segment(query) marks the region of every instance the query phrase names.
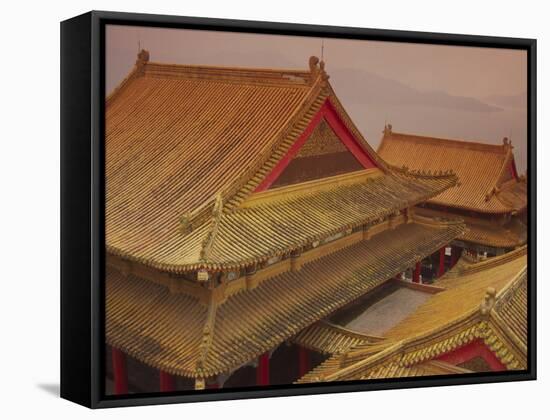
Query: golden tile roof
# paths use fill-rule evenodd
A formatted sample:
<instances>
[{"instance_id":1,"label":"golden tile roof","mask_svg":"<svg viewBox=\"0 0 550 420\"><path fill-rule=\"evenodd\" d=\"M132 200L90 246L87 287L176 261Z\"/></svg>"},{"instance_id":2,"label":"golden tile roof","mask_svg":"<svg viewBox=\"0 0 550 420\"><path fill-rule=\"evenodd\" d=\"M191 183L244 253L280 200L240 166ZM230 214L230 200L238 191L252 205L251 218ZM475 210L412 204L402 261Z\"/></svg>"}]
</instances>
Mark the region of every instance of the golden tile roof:
<instances>
[{"instance_id":1,"label":"golden tile roof","mask_svg":"<svg viewBox=\"0 0 550 420\"><path fill-rule=\"evenodd\" d=\"M476 264L462 264L459 272L450 272L436 284L447 289L434 295L414 312L384 335L384 340L374 344L360 344L343 353L333 356L300 379L298 383L325 381L360 379L377 377L390 370L406 376L416 373L408 370L480 338L508 369L526 369L527 362L527 248L523 248Z\"/></svg>"},{"instance_id":2,"label":"golden tile roof","mask_svg":"<svg viewBox=\"0 0 550 420\"><path fill-rule=\"evenodd\" d=\"M220 303L215 301L205 304L183 293L171 293L169 288L130 274L125 276L115 269L108 268L106 284L106 339L108 343L122 350L145 363L173 374L195 377L207 377L234 369L292 337L305 328L366 293L450 241L465 228L460 224L413 223L397 226L328 255L305 263L299 271L286 271L263 281L255 287L233 294Z\"/></svg>"},{"instance_id":3,"label":"golden tile roof","mask_svg":"<svg viewBox=\"0 0 550 420\"><path fill-rule=\"evenodd\" d=\"M486 213L506 213L524 210L527 204L526 185L524 180L512 178L511 167L514 158L511 146L507 140L501 145L496 145L428 137L393 132L387 127L378 150L379 156L389 163L398 167L404 166L413 169L427 171L453 170L460 180L457 187L448 189L430 201L435 204Z\"/></svg>"},{"instance_id":4,"label":"golden tile roof","mask_svg":"<svg viewBox=\"0 0 550 420\"><path fill-rule=\"evenodd\" d=\"M267 260L272 257L287 254L312 242L322 240L339 232L376 221L434 195L453 184L456 179L450 176L424 178L405 174L385 174L375 169L301 184L297 187L285 187L252 196L238 208L228 212L221 211L221 203L218 207L219 211L200 225L192 228L186 234L179 231L175 237L167 233L167 238L161 242L152 242L142 238L134 255L112 247L108 250L113 254L123 256L165 271L180 272L204 267L216 270L239 268Z\"/></svg>"},{"instance_id":5,"label":"golden tile roof","mask_svg":"<svg viewBox=\"0 0 550 420\"><path fill-rule=\"evenodd\" d=\"M147 52L142 52L132 72L108 98L106 105L106 240L108 253L162 270L178 272L204 267L216 269L251 264L300 247L306 242L331 235L335 230L362 223L407 203L425 200L454 184L457 178L452 175L426 177L389 170L363 138L341 105L328 82L324 67L312 57L309 71L209 67L151 63ZM338 188L307 197L296 195L269 205L243 209L239 207L290 148L328 98L347 127L377 164L382 178L365 184ZM320 208L334 217L322 217L318 220ZM348 202L352 195L358 204ZM368 209L367 197L373 203Z\"/></svg>"}]
</instances>

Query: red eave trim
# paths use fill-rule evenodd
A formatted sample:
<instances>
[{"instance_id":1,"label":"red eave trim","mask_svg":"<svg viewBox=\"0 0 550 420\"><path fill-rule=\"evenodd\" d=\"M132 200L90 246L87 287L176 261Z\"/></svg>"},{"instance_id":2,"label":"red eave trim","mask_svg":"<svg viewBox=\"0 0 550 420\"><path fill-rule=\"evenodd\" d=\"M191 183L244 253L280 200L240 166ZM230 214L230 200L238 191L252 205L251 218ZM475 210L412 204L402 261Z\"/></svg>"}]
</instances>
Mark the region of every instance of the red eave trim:
<instances>
[{"instance_id":1,"label":"red eave trim","mask_svg":"<svg viewBox=\"0 0 550 420\"><path fill-rule=\"evenodd\" d=\"M363 148L358 141L344 124L330 100L326 99L324 103L303 132L284 156L258 186L254 192L260 192L268 189L271 185L281 174L305 143L319 123L324 118L335 133L342 142L355 157L366 169L373 168L377 166L375 162L367 152Z\"/></svg>"},{"instance_id":2,"label":"red eave trim","mask_svg":"<svg viewBox=\"0 0 550 420\"><path fill-rule=\"evenodd\" d=\"M458 348L450 352L443 354L436 359L456 366L473 359L476 357L480 357L487 362L492 371L504 371L508 369L506 367L485 344L481 339L476 339L468 344Z\"/></svg>"}]
</instances>

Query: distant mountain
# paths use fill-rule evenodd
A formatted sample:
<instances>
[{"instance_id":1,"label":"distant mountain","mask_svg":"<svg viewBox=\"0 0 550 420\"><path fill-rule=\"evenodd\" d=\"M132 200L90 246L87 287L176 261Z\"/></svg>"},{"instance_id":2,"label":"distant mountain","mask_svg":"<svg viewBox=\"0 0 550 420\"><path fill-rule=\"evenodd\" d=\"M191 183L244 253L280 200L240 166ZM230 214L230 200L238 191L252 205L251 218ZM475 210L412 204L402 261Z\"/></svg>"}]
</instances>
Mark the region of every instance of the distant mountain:
<instances>
[{"instance_id":1,"label":"distant mountain","mask_svg":"<svg viewBox=\"0 0 550 420\"><path fill-rule=\"evenodd\" d=\"M377 105L391 105L420 106L476 112L495 112L502 111L501 107L485 103L475 98L462 96L456 96L440 91L423 91L408 86L400 82L377 75L364 70L346 69L334 69L329 71L331 83L342 100L346 103Z\"/></svg>"},{"instance_id":2,"label":"distant mountain","mask_svg":"<svg viewBox=\"0 0 550 420\"><path fill-rule=\"evenodd\" d=\"M527 109L527 92L523 92L515 95L493 95L483 98L484 101L491 104L506 108L520 108Z\"/></svg>"}]
</instances>

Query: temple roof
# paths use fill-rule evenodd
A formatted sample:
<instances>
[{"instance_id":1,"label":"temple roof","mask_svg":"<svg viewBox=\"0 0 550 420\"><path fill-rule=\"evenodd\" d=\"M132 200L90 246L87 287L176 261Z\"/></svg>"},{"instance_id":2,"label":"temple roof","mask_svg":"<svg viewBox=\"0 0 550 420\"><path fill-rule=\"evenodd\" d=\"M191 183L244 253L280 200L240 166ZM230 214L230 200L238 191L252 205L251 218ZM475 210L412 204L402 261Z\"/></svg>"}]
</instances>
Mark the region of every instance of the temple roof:
<instances>
[{"instance_id":1,"label":"temple roof","mask_svg":"<svg viewBox=\"0 0 550 420\"><path fill-rule=\"evenodd\" d=\"M189 221L172 236L168 231L164 240L155 241L145 236L136 239L132 253L117 249L112 244L110 250L113 254L123 256L165 271L180 272L202 268L217 270L235 269L265 261L272 257L281 256L315 241L320 241L340 232L378 221L423 201L454 184L457 179L452 176L424 177L396 172L389 175L375 169L300 184L296 186L284 187L251 196L240 207L228 212L222 212L223 203L219 202L207 220L195 222ZM125 240L124 230L112 234L111 238Z\"/></svg>"},{"instance_id":2,"label":"temple roof","mask_svg":"<svg viewBox=\"0 0 550 420\"><path fill-rule=\"evenodd\" d=\"M255 285L248 287L248 277L225 284L228 292L235 285L247 283L245 287L231 293L223 300L211 300L205 303L183 292L175 292L166 286L108 267L106 284L106 341L147 364L173 374L195 377L205 377L233 370L292 337L306 327L324 318L336 310L365 294L447 243L465 228L461 223L439 223L421 219L388 228L368 239L345 245L332 253L319 257L316 249L309 251L313 256L304 255L305 260L300 270L279 270Z\"/></svg>"},{"instance_id":3,"label":"temple roof","mask_svg":"<svg viewBox=\"0 0 550 420\"><path fill-rule=\"evenodd\" d=\"M433 360L439 356L476 340L482 340L486 345L508 369L525 369L527 360L527 248L523 247L499 257L490 258L482 262L470 264L462 263L439 280L436 285L446 289L436 294L405 319L383 335L383 339L375 343L362 343L350 348L342 354L336 354L301 378L299 383L323 381L360 379L383 377L380 372L395 372L388 377L423 375L424 369L410 370Z\"/></svg>"},{"instance_id":4,"label":"temple roof","mask_svg":"<svg viewBox=\"0 0 550 420\"><path fill-rule=\"evenodd\" d=\"M232 268L253 264L284 252L291 252L307 243L378 217L383 217L398 209L434 196L455 183L455 175L427 176L389 169L364 139L343 108L331 87L322 62L312 56L307 70L229 68L155 63L149 61L149 54L142 50L132 72L106 100L106 240L108 253L162 270L180 272L202 267L211 269ZM295 193L268 205L241 206L283 158L318 113L327 103L356 141L358 146L376 165L377 179L364 179L365 185L338 187L311 195ZM350 204L349 199L363 193L365 199ZM327 212L327 217L317 219L320 208ZM378 205L368 209L367 198Z\"/></svg>"},{"instance_id":5,"label":"temple roof","mask_svg":"<svg viewBox=\"0 0 550 420\"><path fill-rule=\"evenodd\" d=\"M518 178L516 173L512 147L506 138L501 145L496 145L474 142L444 139L393 132L390 125L385 130L378 152L379 156L389 163L398 167L407 167L411 169L433 172L452 169L460 179L457 187L449 189L429 201L435 204L484 213L506 213L524 210L527 204L526 185L523 179Z\"/></svg>"}]
</instances>

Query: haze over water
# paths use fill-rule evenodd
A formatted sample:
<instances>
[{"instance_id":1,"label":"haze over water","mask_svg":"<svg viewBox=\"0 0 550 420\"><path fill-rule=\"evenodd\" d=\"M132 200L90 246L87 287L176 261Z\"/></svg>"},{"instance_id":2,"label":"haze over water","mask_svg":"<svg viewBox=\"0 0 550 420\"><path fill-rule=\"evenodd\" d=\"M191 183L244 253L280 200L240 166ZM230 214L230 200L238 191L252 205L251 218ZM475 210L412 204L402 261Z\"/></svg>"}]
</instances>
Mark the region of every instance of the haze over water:
<instances>
[{"instance_id":1,"label":"haze over water","mask_svg":"<svg viewBox=\"0 0 550 420\"><path fill-rule=\"evenodd\" d=\"M394 131L422 135L501 144L503 137L510 137L515 148L516 163L520 173L525 172L527 159L527 56L525 51L332 39L325 39L323 53L331 83L342 103L371 145L377 149L385 122L392 124ZM309 55L321 56L322 39L315 38L140 27L108 26L106 52L106 89L109 94L133 68L139 46L150 51L151 61L171 63L253 67L307 69Z\"/></svg>"}]
</instances>

